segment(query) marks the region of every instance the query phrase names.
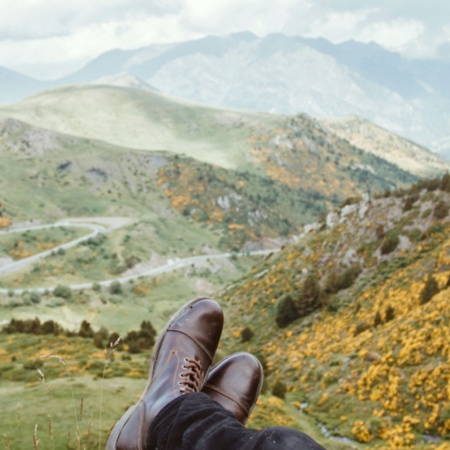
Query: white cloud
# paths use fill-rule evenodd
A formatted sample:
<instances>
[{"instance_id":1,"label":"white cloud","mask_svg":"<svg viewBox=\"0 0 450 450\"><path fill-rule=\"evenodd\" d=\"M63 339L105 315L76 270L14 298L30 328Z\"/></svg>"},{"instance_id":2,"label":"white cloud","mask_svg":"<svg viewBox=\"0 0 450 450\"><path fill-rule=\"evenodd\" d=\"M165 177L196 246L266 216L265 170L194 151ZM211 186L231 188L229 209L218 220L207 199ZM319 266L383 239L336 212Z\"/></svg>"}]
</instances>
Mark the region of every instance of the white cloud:
<instances>
[{"instance_id":1,"label":"white cloud","mask_svg":"<svg viewBox=\"0 0 450 450\"><path fill-rule=\"evenodd\" d=\"M314 37L323 37L333 42L353 39L367 42L372 41L410 56L431 56L450 43L450 37L446 31L450 9L450 2L443 4L442 0L342 0L278 0L215 0L207 2L203 0L2 0L2 10L9 13L0 15L0 65L15 69L28 71L32 68L58 66L47 74L60 76L61 68L70 71L107 50L117 48L134 48L162 42L175 42L203 36L209 34L227 34L232 32L248 30L260 36L275 32Z\"/></svg>"},{"instance_id":2,"label":"white cloud","mask_svg":"<svg viewBox=\"0 0 450 450\"><path fill-rule=\"evenodd\" d=\"M391 50L400 52L405 51L410 45L416 45L417 41L425 33L425 28L423 24L416 20L402 19L399 19L388 22L376 22L369 25L356 34L356 38L362 42L375 42Z\"/></svg>"},{"instance_id":3,"label":"white cloud","mask_svg":"<svg viewBox=\"0 0 450 450\"><path fill-rule=\"evenodd\" d=\"M141 17L125 18L121 21L113 22L104 22L85 26L68 35L16 41L10 39L0 41L0 64L18 70L25 70L34 65L55 66L64 65L67 73L74 70L89 60L94 58L101 53L114 48L131 49L142 47L154 43L181 41L185 39L199 37L194 33L180 32L178 17L174 15L170 15L162 17L149 17L142 15ZM62 76L60 72L52 70L48 75L40 74L50 78Z\"/></svg>"},{"instance_id":4,"label":"white cloud","mask_svg":"<svg viewBox=\"0 0 450 450\"><path fill-rule=\"evenodd\" d=\"M314 11L314 18L307 17L303 24L303 34L307 37L324 37L332 42L337 43L352 39L355 35L363 26L370 14L374 13L374 9L364 9L351 12L350 11L340 12L320 12Z\"/></svg>"}]
</instances>

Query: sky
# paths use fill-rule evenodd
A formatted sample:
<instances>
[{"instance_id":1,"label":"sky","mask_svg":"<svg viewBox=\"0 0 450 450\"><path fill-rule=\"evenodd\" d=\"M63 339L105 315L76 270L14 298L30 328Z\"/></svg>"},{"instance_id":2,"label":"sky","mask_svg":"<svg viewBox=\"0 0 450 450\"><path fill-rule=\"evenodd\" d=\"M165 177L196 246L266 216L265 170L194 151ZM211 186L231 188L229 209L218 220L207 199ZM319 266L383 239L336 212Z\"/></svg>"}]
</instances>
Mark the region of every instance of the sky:
<instances>
[{"instance_id":1,"label":"sky","mask_svg":"<svg viewBox=\"0 0 450 450\"><path fill-rule=\"evenodd\" d=\"M399 52L409 58L442 58L450 61L450 2L446 0L277 0L159 0L0 0L1 10L9 13L0 15L0 65L40 79L58 78L76 70L103 52L113 49L134 49L157 43L178 42L202 37L209 34L222 35L247 30L261 36L277 32L308 37L323 37L335 43L353 39L362 42L375 42L390 50Z\"/></svg>"}]
</instances>

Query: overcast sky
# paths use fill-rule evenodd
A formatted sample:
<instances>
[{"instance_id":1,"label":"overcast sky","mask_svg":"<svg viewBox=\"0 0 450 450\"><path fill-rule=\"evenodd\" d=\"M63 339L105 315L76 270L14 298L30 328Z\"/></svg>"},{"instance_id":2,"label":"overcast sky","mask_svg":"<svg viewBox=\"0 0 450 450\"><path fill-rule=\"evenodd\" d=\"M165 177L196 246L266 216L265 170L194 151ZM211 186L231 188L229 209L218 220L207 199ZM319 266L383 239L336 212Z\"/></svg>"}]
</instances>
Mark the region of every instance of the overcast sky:
<instances>
[{"instance_id":1,"label":"overcast sky","mask_svg":"<svg viewBox=\"0 0 450 450\"><path fill-rule=\"evenodd\" d=\"M139 0L0 0L0 65L39 78L56 78L74 71L103 52L115 48L131 49L162 42L177 42L212 34L227 34L238 31L249 30L260 36L275 32L312 37L323 37L333 42L340 42L352 39L364 42L374 41L389 49L401 52L408 57L444 57L450 60L450 0L277 0Z\"/></svg>"}]
</instances>

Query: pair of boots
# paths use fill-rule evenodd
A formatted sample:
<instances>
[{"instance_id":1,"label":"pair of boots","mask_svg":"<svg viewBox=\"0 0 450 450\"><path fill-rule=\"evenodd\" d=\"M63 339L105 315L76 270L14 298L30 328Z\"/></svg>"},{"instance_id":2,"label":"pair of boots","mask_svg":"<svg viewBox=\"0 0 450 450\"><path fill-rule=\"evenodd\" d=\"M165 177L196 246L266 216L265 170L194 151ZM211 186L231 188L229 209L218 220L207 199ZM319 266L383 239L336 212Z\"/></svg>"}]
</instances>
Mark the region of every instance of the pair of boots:
<instances>
[{"instance_id":1,"label":"pair of boots","mask_svg":"<svg viewBox=\"0 0 450 450\"><path fill-rule=\"evenodd\" d=\"M236 353L223 360L210 370L211 365L220 339L223 325L223 314L219 305L213 300L206 298L200 298L187 303L171 318L155 344L151 360L148 383L139 402L128 410L111 431L106 450L144 450L149 427L156 415L168 404L183 394L197 392L204 392L230 412L243 424L247 421L260 392L263 378L261 363L253 355L246 353Z\"/></svg>"}]
</instances>

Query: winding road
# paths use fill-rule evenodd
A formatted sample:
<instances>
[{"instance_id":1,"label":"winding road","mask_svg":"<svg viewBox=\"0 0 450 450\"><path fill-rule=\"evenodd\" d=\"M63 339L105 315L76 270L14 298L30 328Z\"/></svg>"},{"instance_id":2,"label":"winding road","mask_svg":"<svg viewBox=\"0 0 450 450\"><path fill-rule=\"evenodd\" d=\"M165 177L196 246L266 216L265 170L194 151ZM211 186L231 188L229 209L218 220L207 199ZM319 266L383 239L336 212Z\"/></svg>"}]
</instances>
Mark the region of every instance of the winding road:
<instances>
[{"instance_id":1,"label":"winding road","mask_svg":"<svg viewBox=\"0 0 450 450\"><path fill-rule=\"evenodd\" d=\"M91 288L94 282L102 286L108 286L117 281L122 283L144 277L154 276L179 269L194 264L210 260L229 258L234 255L239 256L246 256L267 255L281 250L277 247L276 249L252 251L243 253L228 253L200 255L184 258L177 258L173 260L169 260L166 264L155 268L144 270L136 274L124 277L117 277L97 282L93 281L88 283L76 284L71 284L67 286L72 290ZM120 224L113 228L107 228L98 224L77 221L65 220L54 224L42 225L0 231L0 235L57 227L78 227L91 229L92 233L69 242L60 245L49 250L9 264L0 268L0 275L10 274L18 271L28 265L61 249L68 249L101 233L108 233L121 226ZM51 287L41 287L21 289L8 289L0 288L0 294L7 294L12 292L16 295L20 295L26 291L30 292L32 291L42 293L46 291L52 291L56 286Z\"/></svg>"}]
</instances>

